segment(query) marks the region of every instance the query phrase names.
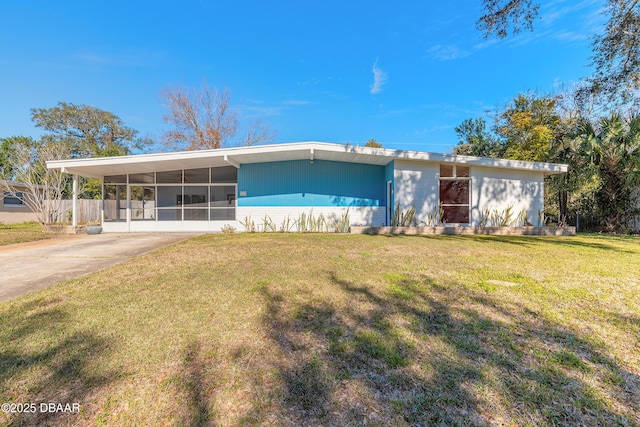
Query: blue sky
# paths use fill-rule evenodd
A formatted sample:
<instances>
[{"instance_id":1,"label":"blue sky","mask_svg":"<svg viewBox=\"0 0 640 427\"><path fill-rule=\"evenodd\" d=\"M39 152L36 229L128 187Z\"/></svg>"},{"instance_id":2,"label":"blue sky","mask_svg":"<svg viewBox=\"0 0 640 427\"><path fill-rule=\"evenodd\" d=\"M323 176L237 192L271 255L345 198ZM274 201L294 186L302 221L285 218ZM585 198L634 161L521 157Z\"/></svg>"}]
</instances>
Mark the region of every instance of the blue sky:
<instances>
[{"instance_id":1,"label":"blue sky","mask_svg":"<svg viewBox=\"0 0 640 427\"><path fill-rule=\"evenodd\" d=\"M15 135L39 136L41 132L30 121L30 108L51 108L61 101L94 106L116 114L143 135L158 138L166 129L158 94L166 85L197 87L203 82L231 90L231 101L240 113L241 124L260 117L278 132L276 142L317 141L363 144L372 137L390 148L443 152L449 152L457 141L454 129L465 118L483 116L485 111L503 106L518 93L532 89L540 93L555 92L589 75L590 37L603 28L602 1L542 1L536 30L502 41L484 40L474 25L481 12L481 0L443 2L431 1L219 1L199 0L167 1L85 1L3 0L0 4L3 25L0 46L0 137Z\"/></svg>"}]
</instances>

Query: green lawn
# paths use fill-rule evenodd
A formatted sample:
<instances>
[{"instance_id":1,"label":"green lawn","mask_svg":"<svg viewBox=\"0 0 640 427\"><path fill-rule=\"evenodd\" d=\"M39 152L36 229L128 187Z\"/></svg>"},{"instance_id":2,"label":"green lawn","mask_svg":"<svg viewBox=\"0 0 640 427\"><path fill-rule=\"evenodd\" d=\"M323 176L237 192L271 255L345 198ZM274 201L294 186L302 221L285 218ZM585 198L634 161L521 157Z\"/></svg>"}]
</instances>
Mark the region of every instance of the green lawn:
<instances>
[{"instance_id":1,"label":"green lawn","mask_svg":"<svg viewBox=\"0 0 640 427\"><path fill-rule=\"evenodd\" d=\"M29 223L13 224L4 224L0 223L0 246L18 243L48 239L59 236L59 233L47 232L43 231L41 225L34 222Z\"/></svg>"},{"instance_id":2,"label":"green lawn","mask_svg":"<svg viewBox=\"0 0 640 427\"><path fill-rule=\"evenodd\" d=\"M477 236L406 236L237 234L201 236L148 254L100 272L0 304L0 402L38 402L81 403L81 414L0 415L0 424L111 425L509 425L640 425L640 238L590 235L556 238Z\"/></svg>"}]
</instances>

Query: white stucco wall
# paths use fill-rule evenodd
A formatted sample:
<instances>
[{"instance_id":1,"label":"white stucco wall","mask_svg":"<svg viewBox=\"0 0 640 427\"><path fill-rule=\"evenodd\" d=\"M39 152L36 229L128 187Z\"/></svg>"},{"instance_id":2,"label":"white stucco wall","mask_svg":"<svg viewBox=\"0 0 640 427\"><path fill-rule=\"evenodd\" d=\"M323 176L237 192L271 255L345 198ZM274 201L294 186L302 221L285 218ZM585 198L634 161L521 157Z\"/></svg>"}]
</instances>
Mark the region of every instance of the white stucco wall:
<instances>
[{"instance_id":1,"label":"white stucco wall","mask_svg":"<svg viewBox=\"0 0 640 427\"><path fill-rule=\"evenodd\" d=\"M126 221L114 222L107 221L103 223L103 232L110 232L192 232L196 233L217 232L221 230L223 226L227 224L235 227L237 231L241 231L237 221L164 221L147 220L143 221L132 221L128 224Z\"/></svg>"},{"instance_id":2,"label":"white stucco wall","mask_svg":"<svg viewBox=\"0 0 640 427\"><path fill-rule=\"evenodd\" d=\"M378 226L384 224L385 220L385 206L371 207L361 207L357 206L347 207L255 207L236 207L236 218L238 222L244 221L249 215L256 225L262 224L265 213L279 226L288 216L292 224L303 213L309 215L311 212L316 218L321 214L327 219L339 220L348 209L350 225L374 225ZM239 230L243 231L244 227L240 226Z\"/></svg>"},{"instance_id":3,"label":"white stucco wall","mask_svg":"<svg viewBox=\"0 0 640 427\"><path fill-rule=\"evenodd\" d=\"M476 166L470 166L471 181L470 200L470 225L478 225L480 218L480 214L484 209L503 211L512 204L515 216L523 209L527 212L529 221L537 226L538 211L542 212L544 207L544 190L543 173L535 171L524 171ZM427 221L427 217L439 203L439 180L440 164L436 162L430 162L395 160L394 189L395 202L403 211L415 206L417 220L419 224Z\"/></svg>"},{"instance_id":4,"label":"white stucco wall","mask_svg":"<svg viewBox=\"0 0 640 427\"><path fill-rule=\"evenodd\" d=\"M356 207L240 207L236 207L236 221L139 221L103 222L103 232L154 232L158 231L169 232L218 232L227 224L235 228L239 232L246 231L242 223L248 216L257 226L261 226L266 215L279 227L288 216L290 220L291 231L296 231L294 221L298 219L302 213L309 215L311 212L316 219L321 214L327 219L339 219L348 209L350 225L383 225L385 221L385 207Z\"/></svg>"},{"instance_id":5,"label":"white stucco wall","mask_svg":"<svg viewBox=\"0 0 640 427\"><path fill-rule=\"evenodd\" d=\"M394 165L395 169L394 174L394 200L396 205L394 208L399 204L399 208L404 211L415 206L416 210L416 218L419 224L427 221L427 216L439 203L439 180L438 176L440 168L439 163L431 162L415 161L395 160Z\"/></svg>"},{"instance_id":6,"label":"white stucco wall","mask_svg":"<svg viewBox=\"0 0 640 427\"><path fill-rule=\"evenodd\" d=\"M516 216L524 209L527 213L528 220L534 225L538 225L538 214L544 210L544 176L542 172L513 170L482 167L472 167L470 171L472 181L471 188L471 223L477 225L479 221L481 212L486 209L501 212L513 205L513 212Z\"/></svg>"}]
</instances>

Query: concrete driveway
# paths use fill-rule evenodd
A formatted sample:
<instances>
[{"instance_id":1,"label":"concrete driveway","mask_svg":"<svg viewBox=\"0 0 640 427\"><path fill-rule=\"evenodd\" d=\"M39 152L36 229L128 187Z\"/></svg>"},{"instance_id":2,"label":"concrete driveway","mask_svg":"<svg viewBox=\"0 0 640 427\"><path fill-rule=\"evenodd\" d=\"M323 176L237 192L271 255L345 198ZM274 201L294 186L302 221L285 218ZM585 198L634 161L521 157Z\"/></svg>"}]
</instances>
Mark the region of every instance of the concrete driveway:
<instances>
[{"instance_id":1,"label":"concrete driveway","mask_svg":"<svg viewBox=\"0 0 640 427\"><path fill-rule=\"evenodd\" d=\"M46 287L65 280L76 277L114 265L154 249L195 236L196 234L159 233L155 234L139 233L109 234L67 236L53 239L5 246L0 246L0 301L4 301L19 295Z\"/></svg>"}]
</instances>

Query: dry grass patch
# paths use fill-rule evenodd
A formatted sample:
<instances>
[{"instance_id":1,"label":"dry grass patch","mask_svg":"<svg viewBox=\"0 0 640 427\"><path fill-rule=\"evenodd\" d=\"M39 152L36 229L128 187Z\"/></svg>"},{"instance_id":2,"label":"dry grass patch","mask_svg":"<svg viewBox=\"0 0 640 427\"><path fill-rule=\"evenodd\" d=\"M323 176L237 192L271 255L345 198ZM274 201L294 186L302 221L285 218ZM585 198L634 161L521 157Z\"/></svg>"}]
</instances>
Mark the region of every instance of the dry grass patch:
<instances>
[{"instance_id":1,"label":"dry grass patch","mask_svg":"<svg viewBox=\"0 0 640 427\"><path fill-rule=\"evenodd\" d=\"M43 231L40 224L33 222L32 223L10 224L4 224L0 223L0 246L26 242L43 240L57 237L61 235L58 233Z\"/></svg>"},{"instance_id":2,"label":"dry grass patch","mask_svg":"<svg viewBox=\"0 0 640 427\"><path fill-rule=\"evenodd\" d=\"M0 414L0 423L35 425L358 425L640 425L640 328L639 239L587 235L561 238L483 236L445 236L255 235L205 235L162 249L95 274L0 304L0 400L12 402L80 402L81 414Z\"/></svg>"}]
</instances>

